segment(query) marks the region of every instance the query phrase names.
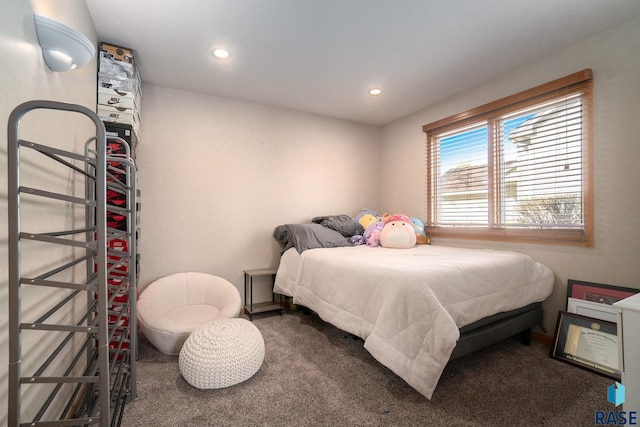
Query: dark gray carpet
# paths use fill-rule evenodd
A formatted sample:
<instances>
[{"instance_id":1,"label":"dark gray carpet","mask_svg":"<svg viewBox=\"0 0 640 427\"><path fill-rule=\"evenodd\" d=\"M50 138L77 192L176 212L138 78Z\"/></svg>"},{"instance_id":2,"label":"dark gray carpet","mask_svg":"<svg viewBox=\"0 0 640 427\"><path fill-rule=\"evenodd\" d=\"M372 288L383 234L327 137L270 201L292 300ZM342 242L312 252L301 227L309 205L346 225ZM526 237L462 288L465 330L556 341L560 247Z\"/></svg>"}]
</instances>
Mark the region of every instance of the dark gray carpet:
<instances>
[{"instance_id":1,"label":"dark gray carpet","mask_svg":"<svg viewBox=\"0 0 640 427\"><path fill-rule=\"evenodd\" d=\"M296 311L283 314L264 314L253 318L265 341L265 360L257 374L241 384L219 390L199 390L192 387L182 378L177 364L178 356L167 356L157 351L141 335L137 387L139 399L126 405L123 426L366 426L585 426L594 425L594 411L615 409L607 401L606 389L612 380L549 358L547 346L535 341L527 348L515 340L508 340L471 355L451 362L446 368L431 401L425 398L369 355L362 342L324 322L315 315Z\"/></svg>"}]
</instances>

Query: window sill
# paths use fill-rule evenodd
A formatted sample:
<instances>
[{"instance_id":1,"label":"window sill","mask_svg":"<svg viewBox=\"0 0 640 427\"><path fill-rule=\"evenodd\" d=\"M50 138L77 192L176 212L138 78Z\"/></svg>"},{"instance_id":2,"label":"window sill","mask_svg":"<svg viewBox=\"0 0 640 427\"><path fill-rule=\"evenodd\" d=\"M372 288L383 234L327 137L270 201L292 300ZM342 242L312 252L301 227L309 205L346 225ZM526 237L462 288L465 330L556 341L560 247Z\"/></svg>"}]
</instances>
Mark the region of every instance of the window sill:
<instances>
[{"instance_id":1,"label":"window sill","mask_svg":"<svg viewBox=\"0 0 640 427\"><path fill-rule=\"evenodd\" d=\"M534 230L530 229L525 230L511 229L497 229L457 227L432 227L424 226L425 232L432 238L451 238L477 240L500 241L537 244L564 245L565 246L579 246L589 248L593 248L594 244L592 236L583 230L571 229Z\"/></svg>"}]
</instances>

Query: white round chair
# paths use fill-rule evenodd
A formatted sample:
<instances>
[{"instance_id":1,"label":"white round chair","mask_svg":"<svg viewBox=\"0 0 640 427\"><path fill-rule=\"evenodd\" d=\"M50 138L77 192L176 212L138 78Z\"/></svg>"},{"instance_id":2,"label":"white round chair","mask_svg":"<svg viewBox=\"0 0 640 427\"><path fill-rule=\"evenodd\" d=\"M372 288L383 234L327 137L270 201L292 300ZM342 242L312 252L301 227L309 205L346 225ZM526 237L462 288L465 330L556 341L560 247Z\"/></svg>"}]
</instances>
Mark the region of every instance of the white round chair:
<instances>
[{"instance_id":1,"label":"white round chair","mask_svg":"<svg viewBox=\"0 0 640 427\"><path fill-rule=\"evenodd\" d=\"M179 354L179 368L182 375L189 384L199 389L217 389L231 386L247 380L257 373L263 362L265 354L265 346L263 338L257 327L248 320L240 318L214 321L195 330L186 340Z\"/></svg>"},{"instance_id":2,"label":"white round chair","mask_svg":"<svg viewBox=\"0 0 640 427\"><path fill-rule=\"evenodd\" d=\"M198 272L188 272L169 275L152 282L141 292L136 305L140 329L147 338L157 349L166 354L178 355L185 341L193 331L209 322L216 320L235 318L239 316L241 307L241 299L240 294L236 287L226 280L220 277Z\"/></svg>"}]
</instances>

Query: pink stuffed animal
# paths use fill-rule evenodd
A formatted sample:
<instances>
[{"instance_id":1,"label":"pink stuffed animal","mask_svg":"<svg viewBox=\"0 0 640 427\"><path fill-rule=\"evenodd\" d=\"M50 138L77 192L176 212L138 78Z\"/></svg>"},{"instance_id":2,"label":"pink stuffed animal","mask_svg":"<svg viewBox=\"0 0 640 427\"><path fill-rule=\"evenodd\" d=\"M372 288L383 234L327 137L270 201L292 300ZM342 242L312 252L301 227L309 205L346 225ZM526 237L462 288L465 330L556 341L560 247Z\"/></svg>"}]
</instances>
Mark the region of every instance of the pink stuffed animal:
<instances>
[{"instance_id":1,"label":"pink stuffed animal","mask_svg":"<svg viewBox=\"0 0 640 427\"><path fill-rule=\"evenodd\" d=\"M411 220L406 215L396 214L388 217L380 234L380 246L388 248L410 248L416 245L416 234Z\"/></svg>"}]
</instances>

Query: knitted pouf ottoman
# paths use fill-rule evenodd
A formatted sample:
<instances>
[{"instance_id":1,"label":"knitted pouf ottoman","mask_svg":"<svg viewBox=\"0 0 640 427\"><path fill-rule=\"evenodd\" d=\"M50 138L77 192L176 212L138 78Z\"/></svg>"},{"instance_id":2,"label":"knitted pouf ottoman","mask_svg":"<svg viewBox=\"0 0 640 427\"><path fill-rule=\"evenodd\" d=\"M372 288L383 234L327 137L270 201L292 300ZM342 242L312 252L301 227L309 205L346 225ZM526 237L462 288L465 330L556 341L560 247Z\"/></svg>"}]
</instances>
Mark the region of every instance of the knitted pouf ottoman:
<instances>
[{"instance_id":1,"label":"knitted pouf ottoman","mask_svg":"<svg viewBox=\"0 0 640 427\"><path fill-rule=\"evenodd\" d=\"M265 349L263 337L255 325L246 319L240 318L212 321L194 331L186 340L179 354L179 368L182 375L188 383L199 389L213 389L222 388L237 384L250 379L260 368L264 359Z\"/></svg>"}]
</instances>

